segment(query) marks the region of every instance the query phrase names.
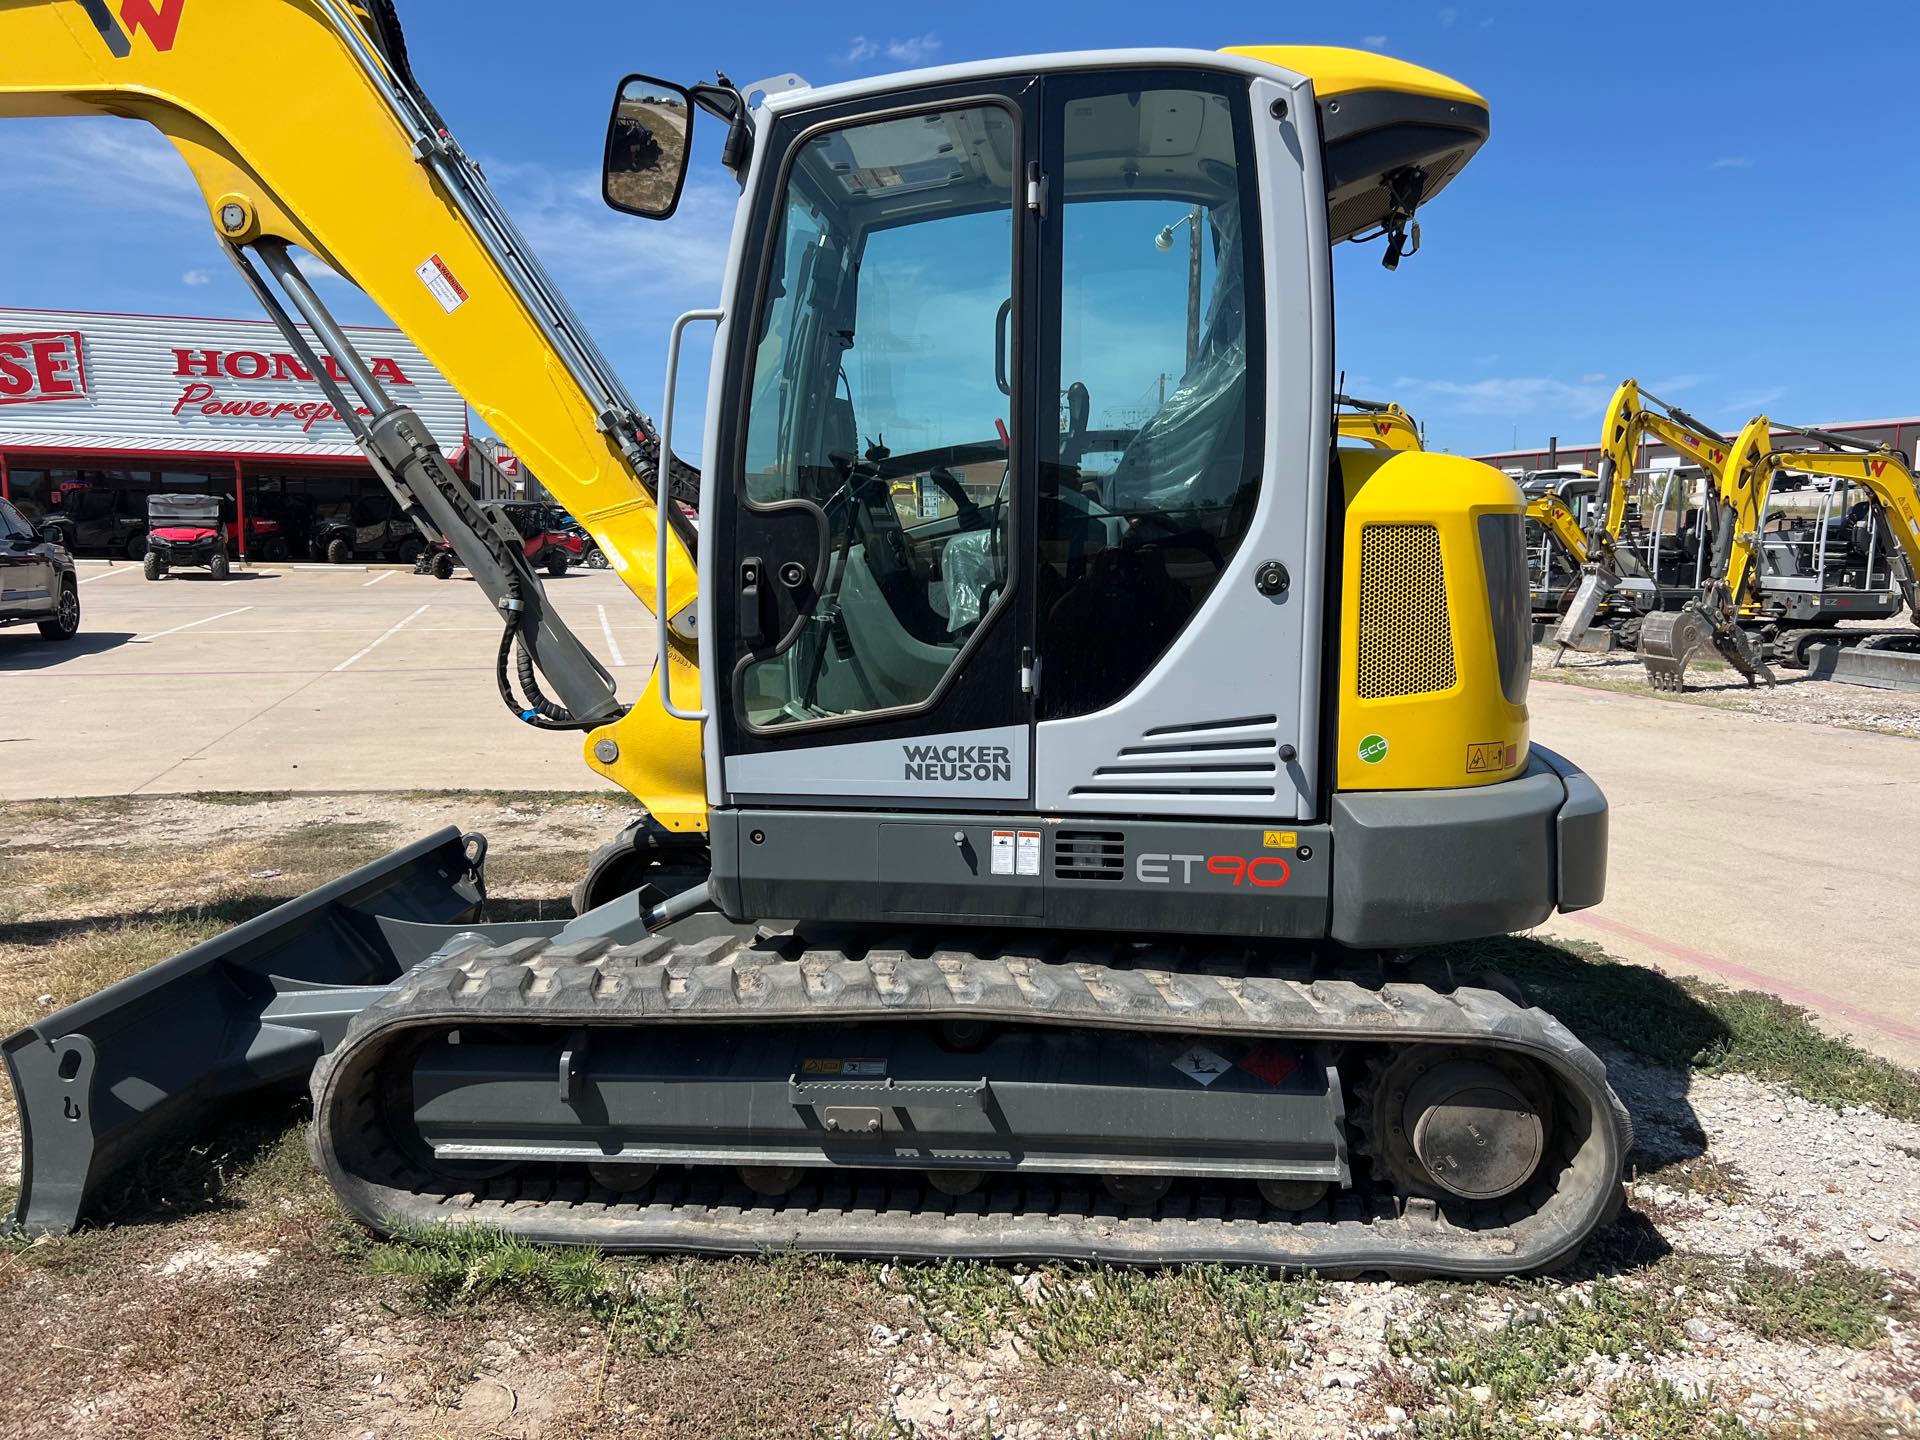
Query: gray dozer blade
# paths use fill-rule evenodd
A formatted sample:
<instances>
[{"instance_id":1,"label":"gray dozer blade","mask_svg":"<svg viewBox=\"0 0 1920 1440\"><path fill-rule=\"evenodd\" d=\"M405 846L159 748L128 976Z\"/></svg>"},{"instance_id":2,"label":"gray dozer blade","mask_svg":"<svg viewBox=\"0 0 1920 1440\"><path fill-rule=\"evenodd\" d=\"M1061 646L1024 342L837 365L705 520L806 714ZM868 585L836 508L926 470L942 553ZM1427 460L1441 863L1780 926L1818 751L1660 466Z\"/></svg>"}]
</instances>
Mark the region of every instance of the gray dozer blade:
<instances>
[{"instance_id":1,"label":"gray dozer blade","mask_svg":"<svg viewBox=\"0 0 1920 1440\"><path fill-rule=\"evenodd\" d=\"M64 1233L74 1227L94 1190L112 1170L212 1103L281 1086L304 1086L314 1063L335 1044L352 1017L459 931L452 924L475 913L483 900L484 838L448 827L26 1027L0 1044L23 1126L23 1177L13 1222L31 1233ZM483 933L505 935L523 927L486 926Z\"/></svg>"}]
</instances>

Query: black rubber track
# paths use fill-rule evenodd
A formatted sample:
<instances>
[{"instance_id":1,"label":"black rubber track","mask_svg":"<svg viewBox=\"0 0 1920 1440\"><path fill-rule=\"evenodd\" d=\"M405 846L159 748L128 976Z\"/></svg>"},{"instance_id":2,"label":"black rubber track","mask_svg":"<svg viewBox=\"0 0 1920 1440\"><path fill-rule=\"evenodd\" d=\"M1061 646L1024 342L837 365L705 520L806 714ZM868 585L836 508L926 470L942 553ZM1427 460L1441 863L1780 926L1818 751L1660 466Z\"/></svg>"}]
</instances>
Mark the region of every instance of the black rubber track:
<instances>
[{"instance_id":1,"label":"black rubber track","mask_svg":"<svg viewBox=\"0 0 1920 1440\"><path fill-rule=\"evenodd\" d=\"M355 1019L339 1047L314 1070L313 1156L350 1212L373 1229L448 1221L483 1222L532 1240L636 1250L724 1253L786 1248L873 1258L1071 1259L1144 1264L1227 1262L1348 1274L1489 1276L1541 1272L1564 1264L1617 1213L1631 1125L1597 1057L1548 1014L1516 1002L1512 985L1497 975L1458 982L1442 967L1323 975L1303 966L1257 974L1273 957L1242 947L1110 944L1053 947L1027 939L991 953L911 939L903 946L820 949L789 934L686 942L656 936L634 946L476 943L422 967ZM384 1064L408 1038L459 1025L570 1027L657 1024L951 1019L1343 1041L1366 1045L1473 1044L1529 1056L1553 1078L1559 1144L1528 1188L1490 1206L1339 1192L1298 1217L1268 1209L1249 1193L1207 1194L1182 1186L1154 1207L1124 1207L1081 1179L1008 1173L957 1199L901 1172L836 1171L775 1201L756 1196L727 1171L664 1169L655 1183L624 1195L593 1183L581 1167L527 1165L500 1179L464 1184L430 1172L389 1116L399 1081Z\"/></svg>"}]
</instances>

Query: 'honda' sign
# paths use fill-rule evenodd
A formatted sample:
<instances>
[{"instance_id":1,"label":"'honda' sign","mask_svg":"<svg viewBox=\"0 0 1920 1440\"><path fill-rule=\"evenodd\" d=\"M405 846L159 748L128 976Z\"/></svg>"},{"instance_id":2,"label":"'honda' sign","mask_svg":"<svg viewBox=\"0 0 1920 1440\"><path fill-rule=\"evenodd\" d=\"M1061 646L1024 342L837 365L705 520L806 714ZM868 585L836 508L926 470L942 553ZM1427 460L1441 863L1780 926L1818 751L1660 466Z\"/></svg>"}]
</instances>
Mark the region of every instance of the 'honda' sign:
<instances>
[{"instance_id":1,"label":"'honda' sign","mask_svg":"<svg viewBox=\"0 0 1920 1440\"><path fill-rule=\"evenodd\" d=\"M22 333L0 333L0 405L32 404L83 398L87 394L82 337L79 331L42 331Z\"/></svg>"},{"instance_id":2,"label":"'honda' sign","mask_svg":"<svg viewBox=\"0 0 1920 1440\"><path fill-rule=\"evenodd\" d=\"M351 415L341 415L336 396L367 415L338 363L323 353L317 375L304 352L264 321L102 314L0 308L0 451L47 449L74 452L359 457ZM343 327L353 347L389 397L413 410L446 454L457 452L466 437L466 408L459 395L405 336L389 328Z\"/></svg>"}]
</instances>

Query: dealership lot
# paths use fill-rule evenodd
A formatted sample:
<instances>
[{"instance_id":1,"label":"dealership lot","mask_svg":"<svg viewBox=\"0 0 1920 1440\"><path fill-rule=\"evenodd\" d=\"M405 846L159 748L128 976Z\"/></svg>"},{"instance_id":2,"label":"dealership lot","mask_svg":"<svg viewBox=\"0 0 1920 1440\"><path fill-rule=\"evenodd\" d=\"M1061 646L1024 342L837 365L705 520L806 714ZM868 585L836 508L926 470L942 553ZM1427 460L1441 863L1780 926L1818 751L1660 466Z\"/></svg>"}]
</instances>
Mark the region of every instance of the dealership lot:
<instances>
[{"instance_id":1,"label":"dealership lot","mask_svg":"<svg viewBox=\"0 0 1920 1440\"><path fill-rule=\"evenodd\" d=\"M221 583L195 571L150 584L135 564L81 561L82 632L67 646L45 642L30 628L0 632L0 798L260 789L591 788L603 783L584 766L575 737L534 732L506 711L492 675L500 624L466 573L444 583L399 567L255 567ZM651 617L613 572L581 570L546 583L554 605L618 680L623 698L639 696L652 664Z\"/></svg>"}]
</instances>

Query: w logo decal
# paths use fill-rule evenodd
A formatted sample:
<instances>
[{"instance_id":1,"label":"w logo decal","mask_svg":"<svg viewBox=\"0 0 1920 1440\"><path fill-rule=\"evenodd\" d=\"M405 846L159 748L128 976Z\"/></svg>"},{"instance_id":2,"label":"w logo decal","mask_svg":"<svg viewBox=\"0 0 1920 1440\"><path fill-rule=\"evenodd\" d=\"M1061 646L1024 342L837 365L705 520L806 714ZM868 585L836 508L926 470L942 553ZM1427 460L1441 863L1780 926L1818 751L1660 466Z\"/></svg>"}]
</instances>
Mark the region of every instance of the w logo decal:
<instances>
[{"instance_id":1,"label":"w logo decal","mask_svg":"<svg viewBox=\"0 0 1920 1440\"><path fill-rule=\"evenodd\" d=\"M125 58L132 53L131 34L143 32L158 53L173 49L186 0L121 0L118 17L108 8L107 0L81 0L82 5L111 52L117 58Z\"/></svg>"}]
</instances>

